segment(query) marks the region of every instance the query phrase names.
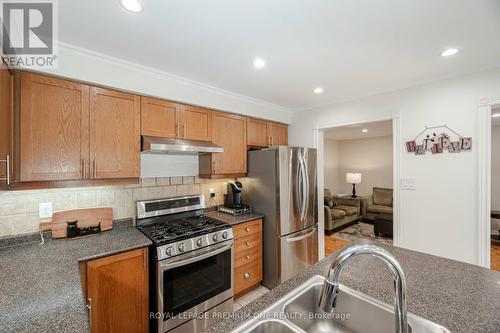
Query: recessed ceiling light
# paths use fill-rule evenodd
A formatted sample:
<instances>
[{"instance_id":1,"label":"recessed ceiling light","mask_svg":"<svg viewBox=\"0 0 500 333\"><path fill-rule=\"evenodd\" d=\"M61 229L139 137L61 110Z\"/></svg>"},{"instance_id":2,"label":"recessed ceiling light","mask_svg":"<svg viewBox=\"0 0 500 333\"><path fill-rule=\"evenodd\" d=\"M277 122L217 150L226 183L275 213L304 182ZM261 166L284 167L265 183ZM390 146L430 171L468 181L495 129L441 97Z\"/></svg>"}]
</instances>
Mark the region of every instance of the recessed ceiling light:
<instances>
[{"instance_id":1,"label":"recessed ceiling light","mask_svg":"<svg viewBox=\"0 0 500 333\"><path fill-rule=\"evenodd\" d=\"M496 118L500 117L500 113L494 113L496 114L492 114L493 119L494 118Z\"/></svg>"},{"instance_id":2,"label":"recessed ceiling light","mask_svg":"<svg viewBox=\"0 0 500 333\"><path fill-rule=\"evenodd\" d=\"M254 58L253 65L254 67L260 69L264 67L265 67L266 63L264 59L260 58L256 58L255 60Z\"/></svg>"},{"instance_id":3,"label":"recessed ceiling light","mask_svg":"<svg viewBox=\"0 0 500 333\"><path fill-rule=\"evenodd\" d=\"M457 53L458 53L458 49L454 48L452 48L444 50L441 54L441 56L446 57L454 55Z\"/></svg>"},{"instance_id":4,"label":"recessed ceiling light","mask_svg":"<svg viewBox=\"0 0 500 333\"><path fill-rule=\"evenodd\" d=\"M127 10L131 12L136 13L142 12L143 8L142 3L138 0L120 0L121 5Z\"/></svg>"},{"instance_id":5,"label":"recessed ceiling light","mask_svg":"<svg viewBox=\"0 0 500 333\"><path fill-rule=\"evenodd\" d=\"M362 129L363 134L364 133L367 133L368 131L368 129L364 128L366 129Z\"/></svg>"},{"instance_id":6,"label":"recessed ceiling light","mask_svg":"<svg viewBox=\"0 0 500 333\"><path fill-rule=\"evenodd\" d=\"M319 94L323 93L323 89L322 87L318 87L313 90L313 91L315 94Z\"/></svg>"}]
</instances>

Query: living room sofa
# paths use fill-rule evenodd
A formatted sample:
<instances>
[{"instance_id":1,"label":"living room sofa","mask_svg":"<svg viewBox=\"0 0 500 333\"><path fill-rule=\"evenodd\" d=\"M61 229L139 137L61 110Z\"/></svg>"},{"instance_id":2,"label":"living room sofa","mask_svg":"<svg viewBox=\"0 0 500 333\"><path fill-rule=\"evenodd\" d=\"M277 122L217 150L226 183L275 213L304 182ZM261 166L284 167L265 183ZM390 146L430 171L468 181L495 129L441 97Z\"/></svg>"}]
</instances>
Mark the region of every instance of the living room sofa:
<instances>
[{"instance_id":1,"label":"living room sofa","mask_svg":"<svg viewBox=\"0 0 500 333\"><path fill-rule=\"evenodd\" d=\"M380 214L393 215L393 189L385 188L373 187L373 194L367 198L367 203L365 209L362 213L364 219L373 221L375 216Z\"/></svg>"},{"instance_id":2,"label":"living room sofa","mask_svg":"<svg viewBox=\"0 0 500 333\"><path fill-rule=\"evenodd\" d=\"M333 197L329 189L324 189L324 203L325 225L325 232L329 235L334 231L353 223L357 222L361 217L361 213L360 200L355 198L343 197Z\"/></svg>"}]
</instances>

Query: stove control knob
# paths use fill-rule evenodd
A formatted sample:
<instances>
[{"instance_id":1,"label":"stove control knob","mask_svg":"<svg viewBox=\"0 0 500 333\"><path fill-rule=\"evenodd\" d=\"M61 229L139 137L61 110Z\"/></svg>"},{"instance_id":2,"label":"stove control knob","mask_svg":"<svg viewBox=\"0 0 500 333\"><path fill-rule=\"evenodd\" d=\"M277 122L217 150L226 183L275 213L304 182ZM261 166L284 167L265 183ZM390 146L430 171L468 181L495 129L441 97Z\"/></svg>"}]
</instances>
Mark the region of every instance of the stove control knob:
<instances>
[{"instance_id":1,"label":"stove control knob","mask_svg":"<svg viewBox=\"0 0 500 333\"><path fill-rule=\"evenodd\" d=\"M178 248L179 252L183 252L185 251L185 247L184 243L182 243L178 245Z\"/></svg>"},{"instance_id":2,"label":"stove control knob","mask_svg":"<svg viewBox=\"0 0 500 333\"><path fill-rule=\"evenodd\" d=\"M222 234L222 238L224 239L228 239L229 235L230 234L226 231L225 230Z\"/></svg>"},{"instance_id":3,"label":"stove control knob","mask_svg":"<svg viewBox=\"0 0 500 333\"><path fill-rule=\"evenodd\" d=\"M203 245L202 239L200 238L196 240L196 244L199 248L200 247Z\"/></svg>"},{"instance_id":4,"label":"stove control knob","mask_svg":"<svg viewBox=\"0 0 500 333\"><path fill-rule=\"evenodd\" d=\"M219 235L218 234L214 234L212 238L213 240L213 241L217 242L219 239Z\"/></svg>"},{"instance_id":5,"label":"stove control knob","mask_svg":"<svg viewBox=\"0 0 500 333\"><path fill-rule=\"evenodd\" d=\"M170 247L168 247L165 249L165 253L167 256L171 256L173 251L173 249L170 245Z\"/></svg>"}]
</instances>

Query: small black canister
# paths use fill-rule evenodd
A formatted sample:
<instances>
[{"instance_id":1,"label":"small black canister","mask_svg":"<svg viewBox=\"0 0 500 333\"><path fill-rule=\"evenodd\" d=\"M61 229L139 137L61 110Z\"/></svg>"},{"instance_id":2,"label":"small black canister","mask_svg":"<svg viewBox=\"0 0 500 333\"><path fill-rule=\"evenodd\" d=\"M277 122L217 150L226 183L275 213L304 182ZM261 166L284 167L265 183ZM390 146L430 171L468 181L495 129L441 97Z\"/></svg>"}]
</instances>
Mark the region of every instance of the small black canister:
<instances>
[{"instance_id":1,"label":"small black canister","mask_svg":"<svg viewBox=\"0 0 500 333\"><path fill-rule=\"evenodd\" d=\"M77 236L78 234L78 228L77 226L78 220L74 219L76 220L68 220L67 223L67 238L72 238Z\"/></svg>"}]
</instances>

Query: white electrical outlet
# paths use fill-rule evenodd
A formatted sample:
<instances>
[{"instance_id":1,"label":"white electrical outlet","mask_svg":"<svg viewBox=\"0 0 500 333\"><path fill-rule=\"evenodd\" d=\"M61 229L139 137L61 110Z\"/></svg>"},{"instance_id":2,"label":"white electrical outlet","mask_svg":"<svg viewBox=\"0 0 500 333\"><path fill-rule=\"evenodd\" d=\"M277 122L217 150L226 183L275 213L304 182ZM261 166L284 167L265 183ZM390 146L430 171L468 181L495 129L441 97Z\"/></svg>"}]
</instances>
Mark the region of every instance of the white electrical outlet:
<instances>
[{"instance_id":1,"label":"white electrical outlet","mask_svg":"<svg viewBox=\"0 0 500 333\"><path fill-rule=\"evenodd\" d=\"M51 218L53 210L52 209L52 203L50 202L46 203L39 203L39 218Z\"/></svg>"},{"instance_id":2,"label":"white electrical outlet","mask_svg":"<svg viewBox=\"0 0 500 333\"><path fill-rule=\"evenodd\" d=\"M209 193L209 197L215 197L215 189L213 188L209 188L208 195Z\"/></svg>"}]
</instances>

